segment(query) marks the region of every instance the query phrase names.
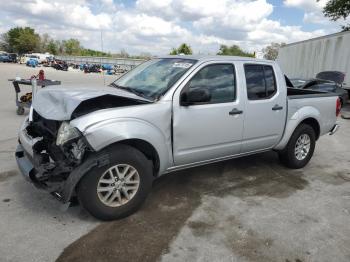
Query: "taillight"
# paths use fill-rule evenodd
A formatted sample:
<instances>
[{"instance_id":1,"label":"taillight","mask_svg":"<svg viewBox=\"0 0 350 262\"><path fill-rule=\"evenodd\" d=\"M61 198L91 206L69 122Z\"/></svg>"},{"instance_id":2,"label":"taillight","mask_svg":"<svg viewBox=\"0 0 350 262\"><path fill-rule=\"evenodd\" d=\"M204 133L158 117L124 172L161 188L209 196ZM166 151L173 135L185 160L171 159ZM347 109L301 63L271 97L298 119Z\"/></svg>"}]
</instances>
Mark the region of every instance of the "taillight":
<instances>
[{"instance_id":1,"label":"taillight","mask_svg":"<svg viewBox=\"0 0 350 262\"><path fill-rule=\"evenodd\" d=\"M338 117L340 113L341 109L341 102L339 97L336 102L336 116Z\"/></svg>"}]
</instances>

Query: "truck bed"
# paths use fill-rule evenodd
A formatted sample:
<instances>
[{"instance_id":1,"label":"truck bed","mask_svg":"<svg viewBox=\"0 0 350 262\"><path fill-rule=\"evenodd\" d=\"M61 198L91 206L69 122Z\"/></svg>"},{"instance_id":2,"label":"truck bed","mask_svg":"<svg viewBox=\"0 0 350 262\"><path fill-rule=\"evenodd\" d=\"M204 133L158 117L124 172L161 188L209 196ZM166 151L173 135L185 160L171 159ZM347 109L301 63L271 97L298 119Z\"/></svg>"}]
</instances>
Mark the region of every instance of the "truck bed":
<instances>
[{"instance_id":1,"label":"truck bed","mask_svg":"<svg viewBox=\"0 0 350 262\"><path fill-rule=\"evenodd\" d=\"M292 88L287 88L287 95L288 99L294 99L307 98L311 98L324 97L339 96L335 93L332 93L319 91L302 89Z\"/></svg>"},{"instance_id":2,"label":"truck bed","mask_svg":"<svg viewBox=\"0 0 350 262\"><path fill-rule=\"evenodd\" d=\"M300 118L303 114L314 117L319 123L320 127L320 135L328 133L335 124L335 113L336 106L337 94L318 91L298 89L292 88L287 88L287 103L288 107L287 116L287 123L288 123L295 118L295 114L296 112ZM294 130L294 126L293 128L290 130Z\"/></svg>"}]
</instances>

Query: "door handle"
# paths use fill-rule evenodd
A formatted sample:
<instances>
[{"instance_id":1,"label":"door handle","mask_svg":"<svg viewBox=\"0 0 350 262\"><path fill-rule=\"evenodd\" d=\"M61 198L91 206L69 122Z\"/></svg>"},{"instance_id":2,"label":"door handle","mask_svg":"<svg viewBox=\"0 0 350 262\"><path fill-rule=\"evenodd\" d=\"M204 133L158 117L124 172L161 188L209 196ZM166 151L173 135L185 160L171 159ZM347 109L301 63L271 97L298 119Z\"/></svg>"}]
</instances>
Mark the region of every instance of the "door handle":
<instances>
[{"instance_id":1,"label":"door handle","mask_svg":"<svg viewBox=\"0 0 350 262\"><path fill-rule=\"evenodd\" d=\"M229 113L229 115L234 115L241 114L244 112L241 110L237 110L239 109L236 108L232 109Z\"/></svg>"},{"instance_id":2,"label":"door handle","mask_svg":"<svg viewBox=\"0 0 350 262\"><path fill-rule=\"evenodd\" d=\"M276 105L271 109L275 111L278 110L282 110L283 108L283 107L278 105L277 103Z\"/></svg>"}]
</instances>

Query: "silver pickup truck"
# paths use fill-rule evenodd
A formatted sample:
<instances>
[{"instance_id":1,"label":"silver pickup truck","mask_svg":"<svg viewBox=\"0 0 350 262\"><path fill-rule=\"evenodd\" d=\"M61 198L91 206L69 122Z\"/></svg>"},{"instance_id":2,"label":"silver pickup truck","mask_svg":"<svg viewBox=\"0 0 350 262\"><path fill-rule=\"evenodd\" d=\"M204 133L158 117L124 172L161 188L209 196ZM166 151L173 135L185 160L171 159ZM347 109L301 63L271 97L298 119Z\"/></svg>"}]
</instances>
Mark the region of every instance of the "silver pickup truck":
<instances>
[{"instance_id":1,"label":"silver pickup truck","mask_svg":"<svg viewBox=\"0 0 350 262\"><path fill-rule=\"evenodd\" d=\"M271 150L277 151L282 163L291 168L303 168L313 155L316 140L322 135L337 132L336 119L341 107L337 95L307 90L289 89L290 82L275 62L241 57L215 56L200 57L192 56L172 56L149 60L119 78L108 87L92 89L44 88L36 94L29 116L24 122L19 133L19 144L15 154L19 168L24 176L35 185L48 191L67 204L74 196L94 216L104 221L124 217L136 211L144 201L152 186L152 181L163 174L182 169Z\"/></svg>"}]
</instances>

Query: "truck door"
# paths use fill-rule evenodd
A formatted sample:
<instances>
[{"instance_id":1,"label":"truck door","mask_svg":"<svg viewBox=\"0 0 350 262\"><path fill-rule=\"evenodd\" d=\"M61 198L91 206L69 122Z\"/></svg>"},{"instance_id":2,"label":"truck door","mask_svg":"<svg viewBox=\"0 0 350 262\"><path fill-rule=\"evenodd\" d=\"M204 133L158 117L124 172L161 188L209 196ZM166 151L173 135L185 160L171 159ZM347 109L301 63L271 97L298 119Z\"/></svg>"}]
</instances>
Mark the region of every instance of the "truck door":
<instances>
[{"instance_id":1,"label":"truck door","mask_svg":"<svg viewBox=\"0 0 350 262\"><path fill-rule=\"evenodd\" d=\"M175 92L173 100L173 152L175 165L181 165L233 155L240 154L243 125L242 105L239 98L240 93L237 87L237 82L234 64L232 62L222 63L214 63L212 62L203 64L195 70ZM201 102L183 103L189 100L189 96L203 94L203 92L210 96L209 100L205 102Z\"/></svg>"},{"instance_id":2,"label":"truck door","mask_svg":"<svg viewBox=\"0 0 350 262\"><path fill-rule=\"evenodd\" d=\"M242 153L244 153L271 148L278 143L282 136L284 130L286 117L286 84L276 77L273 66L261 64L244 64L245 82L246 86L247 98L244 111L244 126L242 146Z\"/></svg>"}]
</instances>

